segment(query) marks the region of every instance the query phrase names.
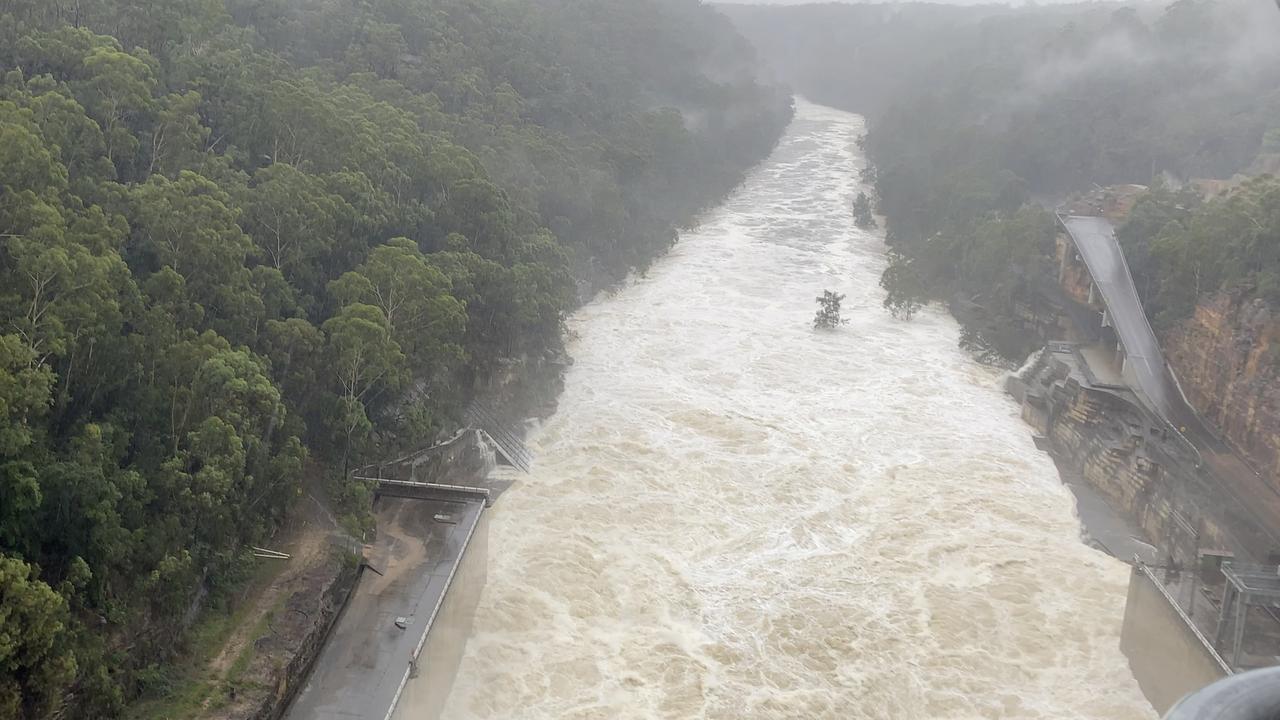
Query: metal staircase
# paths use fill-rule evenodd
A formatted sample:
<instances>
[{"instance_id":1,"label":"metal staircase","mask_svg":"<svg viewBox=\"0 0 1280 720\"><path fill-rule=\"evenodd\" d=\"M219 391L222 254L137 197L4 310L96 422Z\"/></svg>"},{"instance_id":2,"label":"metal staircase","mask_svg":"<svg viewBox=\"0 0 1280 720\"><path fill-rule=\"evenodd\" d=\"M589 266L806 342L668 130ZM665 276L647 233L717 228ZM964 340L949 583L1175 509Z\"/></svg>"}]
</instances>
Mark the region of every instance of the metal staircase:
<instances>
[{"instance_id":1,"label":"metal staircase","mask_svg":"<svg viewBox=\"0 0 1280 720\"><path fill-rule=\"evenodd\" d=\"M496 414L484 403L476 401L467 408L464 414L467 423L488 435L493 442L498 455L510 465L526 473L530 471L533 459L532 454L517 434L498 418Z\"/></svg>"}]
</instances>

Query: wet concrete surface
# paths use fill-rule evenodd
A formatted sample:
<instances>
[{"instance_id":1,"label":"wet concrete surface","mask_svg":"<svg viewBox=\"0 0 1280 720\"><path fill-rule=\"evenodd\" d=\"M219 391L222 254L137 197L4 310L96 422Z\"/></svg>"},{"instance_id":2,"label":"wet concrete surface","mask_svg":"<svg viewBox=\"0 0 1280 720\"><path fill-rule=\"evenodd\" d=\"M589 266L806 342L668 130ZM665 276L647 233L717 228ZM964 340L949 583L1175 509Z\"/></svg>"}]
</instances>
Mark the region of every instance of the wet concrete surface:
<instances>
[{"instance_id":1,"label":"wet concrete surface","mask_svg":"<svg viewBox=\"0 0 1280 720\"><path fill-rule=\"evenodd\" d=\"M1060 466L1064 482L1076 498L1076 509L1082 525L1087 543L1121 560L1131 563L1137 558L1149 565L1162 565L1165 557L1152 545L1143 540L1144 533L1137 524L1117 511L1098 490L1075 474L1069 473Z\"/></svg>"},{"instance_id":2,"label":"wet concrete surface","mask_svg":"<svg viewBox=\"0 0 1280 720\"><path fill-rule=\"evenodd\" d=\"M1082 357L1085 361L1092 376L1092 384L1102 387L1110 388L1125 387L1124 381L1114 361L1114 352L1098 344L1083 345L1079 348Z\"/></svg>"},{"instance_id":3,"label":"wet concrete surface","mask_svg":"<svg viewBox=\"0 0 1280 720\"><path fill-rule=\"evenodd\" d=\"M380 720L386 716L407 677L411 660L424 637L484 505L482 500L463 502L415 499L382 498L376 511L379 539L366 549L367 568L344 613L335 626L305 686L284 716L290 720L330 720L358 718ZM407 618L403 629L395 625L398 617Z\"/></svg>"},{"instance_id":4,"label":"wet concrete surface","mask_svg":"<svg viewBox=\"0 0 1280 720\"><path fill-rule=\"evenodd\" d=\"M1109 220L1099 217L1069 216L1062 219L1105 302L1110 318L1125 349L1127 369L1133 372L1138 387L1164 417L1170 418L1170 405L1178 400L1176 391L1167 381L1164 359L1157 341L1145 317L1145 313L1115 237L1114 228Z\"/></svg>"}]
</instances>

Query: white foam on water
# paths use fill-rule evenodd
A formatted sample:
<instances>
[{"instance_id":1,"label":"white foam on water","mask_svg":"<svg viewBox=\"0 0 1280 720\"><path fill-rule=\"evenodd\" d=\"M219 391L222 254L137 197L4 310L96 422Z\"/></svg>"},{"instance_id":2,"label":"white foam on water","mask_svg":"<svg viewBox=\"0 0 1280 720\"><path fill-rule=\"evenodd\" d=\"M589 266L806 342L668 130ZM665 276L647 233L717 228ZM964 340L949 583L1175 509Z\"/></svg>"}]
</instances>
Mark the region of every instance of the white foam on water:
<instances>
[{"instance_id":1,"label":"white foam on water","mask_svg":"<svg viewBox=\"0 0 1280 720\"><path fill-rule=\"evenodd\" d=\"M859 117L801 102L796 119L772 156L643 278L584 307L573 318L572 365L558 409L530 438L538 462L492 509L490 567L472 636L444 717L451 720L685 718L1152 718L1117 645L1128 569L1082 544L1071 496L1000 388L1000 373L977 364L957 347L958 327L944 312L928 308L910 322L896 321L882 307L883 238L852 226L850 207L862 161L853 142L864 127ZM816 298L825 288L844 293L847 325L833 332L811 329Z\"/></svg>"}]
</instances>

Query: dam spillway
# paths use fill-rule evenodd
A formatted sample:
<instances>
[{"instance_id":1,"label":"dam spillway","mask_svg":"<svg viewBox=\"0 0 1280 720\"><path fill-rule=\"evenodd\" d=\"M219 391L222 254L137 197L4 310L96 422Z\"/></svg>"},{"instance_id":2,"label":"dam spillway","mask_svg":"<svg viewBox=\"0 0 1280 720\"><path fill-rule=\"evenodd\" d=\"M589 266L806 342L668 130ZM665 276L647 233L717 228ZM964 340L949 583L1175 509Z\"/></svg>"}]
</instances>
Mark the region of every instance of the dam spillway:
<instances>
[{"instance_id":1,"label":"dam spillway","mask_svg":"<svg viewBox=\"0 0 1280 720\"><path fill-rule=\"evenodd\" d=\"M882 309L883 235L854 228L849 207L858 186L860 117L801 102L794 122L771 157L642 278L583 307L570 321L572 365L558 410L529 437L537 462L491 511L489 567L470 639L443 716L450 720L640 718L1154 718L1118 647L1128 567L1082 544L1071 495L1001 389L1001 377L956 347L960 328L942 310L929 308L905 323ZM830 332L812 330L815 299L825 288L844 294L845 326Z\"/></svg>"},{"instance_id":2,"label":"dam spillway","mask_svg":"<svg viewBox=\"0 0 1280 720\"><path fill-rule=\"evenodd\" d=\"M364 572L328 634L306 681L283 715L286 720L341 720L352 717L379 720L403 717L394 713L405 700L412 697L419 718L435 718L447 694L470 624L477 596L484 583L488 493L482 489L403 482L383 492L375 511L379 529L377 540L363 549Z\"/></svg>"}]
</instances>

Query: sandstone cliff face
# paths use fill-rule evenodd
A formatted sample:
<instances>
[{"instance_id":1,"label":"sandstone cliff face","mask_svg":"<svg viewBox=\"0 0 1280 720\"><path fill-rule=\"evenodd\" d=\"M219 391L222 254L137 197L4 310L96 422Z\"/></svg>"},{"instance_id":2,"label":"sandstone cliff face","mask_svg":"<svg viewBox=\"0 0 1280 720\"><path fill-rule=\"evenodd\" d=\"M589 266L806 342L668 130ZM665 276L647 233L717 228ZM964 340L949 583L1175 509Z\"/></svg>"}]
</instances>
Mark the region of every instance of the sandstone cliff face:
<instances>
[{"instance_id":1,"label":"sandstone cliff face","mask_svg":"<svg viewBox=\"0 0 1280 720\"><path fill-rule=\"evenodd\" d=\"M1280 315L1260 300L1247 300L1238 295L1220 293L1197 307L1195 314L1164 337L1166 355L1184 392L1194 407L1224 435L1226 440L1243 453L1273 486L1280 488Z\"/></svg>"},{"instance_id":2,"label":"sandstone cliff face","mask_svg":"<svg viewBox=\"0 0 1280 720\"><path fill-rule=\"evenodd\" d=\"M1178 566L1192 567L1201 549L1227 550L1260 562L1273 549L1264 531L1225 502L1213 482L1201 473L1187 448L1164 430L1164 424L1149 414L1129 393L1083 387L1072 366L1078 364L1067 356L1047 352L1010 383L1010 391L1022 402L1022 417L1041 435L1059 466L1084 480L1105 496L1111 505L1134 519L1150 540Z\"/></svg>"},{"instance_id":3,"label":"sandstone cliff face","mask_svg":"<svg viewBox=\"0 0 1280 720\"><path fill-rule=\"evenodd\" d=\"M1055 239L1055 261L1059 269L1059 284L1067 297L1082 306L1089 306L1091 299L1090 289L1092 281L1082 262L1070 262L1069 259L1079 256L1074 245L1065 232L1059 231Z\"/></svg>"}]
</instances>

